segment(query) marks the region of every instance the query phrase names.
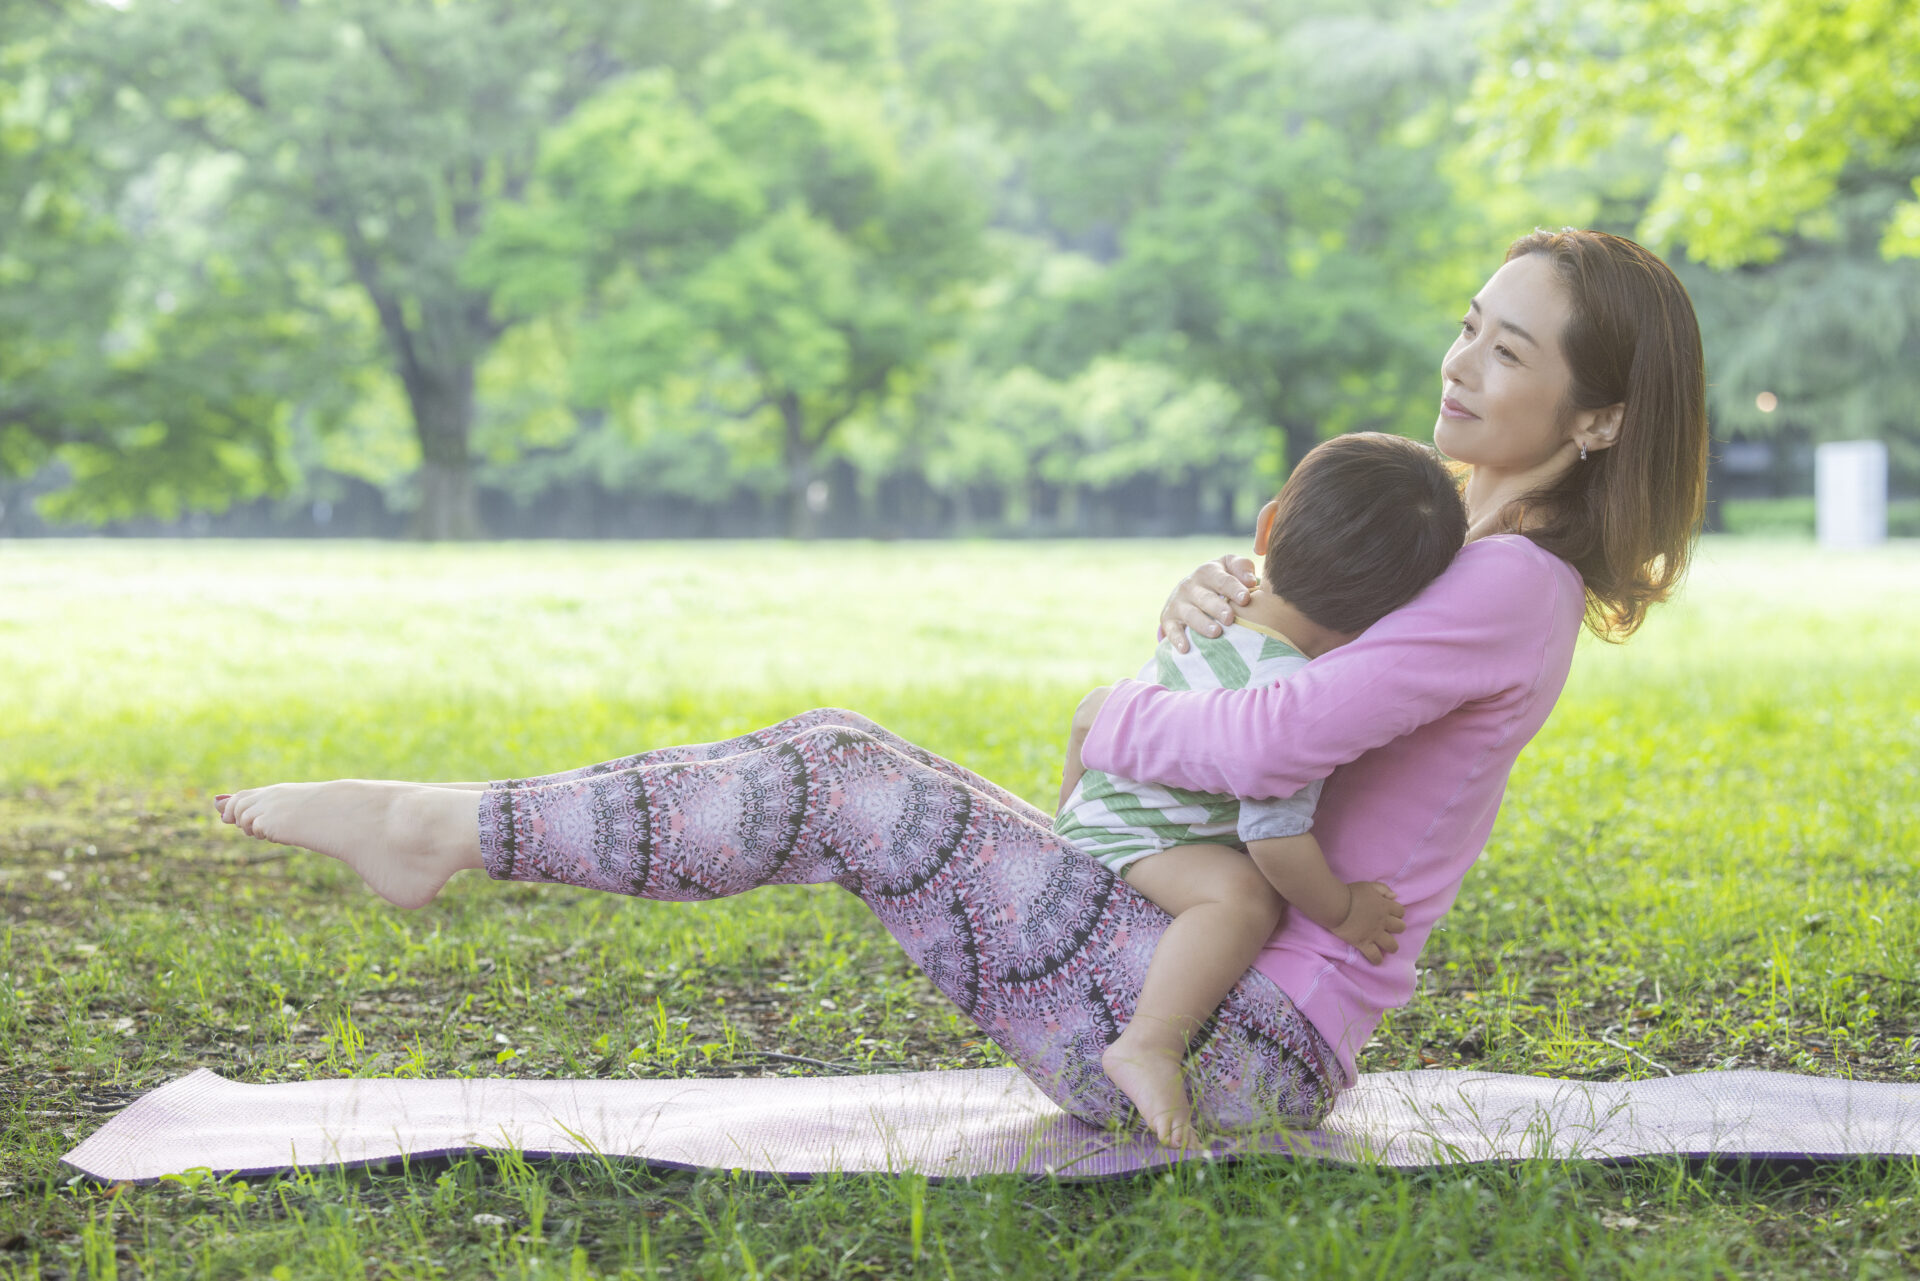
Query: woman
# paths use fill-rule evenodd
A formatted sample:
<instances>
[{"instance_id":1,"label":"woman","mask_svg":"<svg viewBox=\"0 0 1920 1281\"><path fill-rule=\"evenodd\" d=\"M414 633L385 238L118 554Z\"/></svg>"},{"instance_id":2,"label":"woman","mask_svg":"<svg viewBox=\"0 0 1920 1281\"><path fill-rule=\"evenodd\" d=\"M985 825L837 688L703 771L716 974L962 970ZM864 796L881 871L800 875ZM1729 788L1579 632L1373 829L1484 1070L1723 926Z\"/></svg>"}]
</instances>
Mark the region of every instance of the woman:
<instances>
[{"instance_id":1,"label":"woman","mask_svg":"<svg viewBox=\"0 0 1920 1281\"><path fill-rule=\"evenodd\" d=\"M1471 542L1426 592L1352 642L1270 689L1183 694L1127 683L1089 697L1076 716L1087 764L1137 778L1249 796L1284 796L1329 773L1314 830L1342 879L1386 881L1406 908L1402 948L1378 968L1308 921L1287 920L1193 1045L1186 1065L1198 1119L1217 1127L1316 1119L1354 1075L1353 1058L1383 1012L1409 999L1418 951L1486 839L1513 759L1543 721L1564 681L1580 622L1613 639L1627 636L1681 576L1702 505L1707 441L1698 327L1683 289L1656 256L1603 233L1569 231L1523 237L1472 304L1445 361L1436 444L1465 467ZM706 899L772 883L839 883L862 898L932 980L1066 1110L1098 1122L1126 1114L1125 1099L1100 1070L1100 1054L1127 1022L1166 915L1051 831L1051 817L958 766L933 756L850 713L822 710L724 744L664 749L563 774L469 789L352 781L272 786L218 799L222 817L252 835L337 856L395 904L420 906L461 868L664 899ZM1230 558L1200 571L1171 598L1162 626L1219 628L1249 566Z\"/></svg>"}]
</instances>

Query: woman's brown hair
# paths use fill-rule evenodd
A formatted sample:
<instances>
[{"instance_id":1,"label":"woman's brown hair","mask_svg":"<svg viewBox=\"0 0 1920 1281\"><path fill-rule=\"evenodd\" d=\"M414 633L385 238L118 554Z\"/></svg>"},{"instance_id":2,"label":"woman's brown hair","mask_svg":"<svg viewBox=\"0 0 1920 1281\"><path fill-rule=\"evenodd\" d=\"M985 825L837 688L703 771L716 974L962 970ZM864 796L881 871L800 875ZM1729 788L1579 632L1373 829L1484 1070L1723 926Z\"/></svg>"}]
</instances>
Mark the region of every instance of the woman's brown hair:
<instances>
[{"instance_id":1,"label":"woman's brown hair","mask_svg":"<svg viewBox=\"0 0 1920 1281\"><path fill-rule=\"evenodd\" d=\"M1510 515L1508 525L1575 566L1587 591L1586 625L1602 639L1623 641L1639 627L1649 607L1669 597L1685 570L1703 515L1708 444L1704 359L1698 323L1684 287L1660 258L1630 240L1600 232L1568 228L1557 232L1538 230L1513 242L1505 258L1537 253L1548 258L1568 293L1572 313L1560 342L1572 374L1565 412L1624 406L1614 444L1579 461L1552 484L1526 497Z\"/></svg>"}]
</instances>

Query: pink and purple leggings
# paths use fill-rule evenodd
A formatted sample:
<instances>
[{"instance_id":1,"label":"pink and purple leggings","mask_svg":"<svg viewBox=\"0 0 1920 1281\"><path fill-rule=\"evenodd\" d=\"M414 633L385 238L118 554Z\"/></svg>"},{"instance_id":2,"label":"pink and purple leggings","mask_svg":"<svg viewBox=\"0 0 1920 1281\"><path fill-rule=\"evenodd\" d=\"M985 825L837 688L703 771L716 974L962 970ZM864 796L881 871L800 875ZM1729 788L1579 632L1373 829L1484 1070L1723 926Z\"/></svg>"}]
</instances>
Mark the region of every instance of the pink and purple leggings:
<instances>
[{"instance_id":1,"label":"pink and purple leggings","mask_svg":"<svg viewBox=\"0 0 1920 1281\"><path fill-rule=\"evenodd\" d=\"M1126 1118L1131 1105L1101 1071L1100 1054L1130 1019L1153 948L1171 918L1102 865L1052 833L1050 816L960 766L934 756L853 713L828 708L722 743L658 750L546 777L494 783L480 803L480 841L487 871L497 879L556 882L659 900L707 900L771 884L836 884L860 897L942 992L1065 1110L1100 1124ZM1271 980L1251 969L1193 1041L1186 1070L1198 1114L1220 1127L1313 1122L1332 1104L1333 1056L1323 1039Z\"/></svg>"}]
</instances>

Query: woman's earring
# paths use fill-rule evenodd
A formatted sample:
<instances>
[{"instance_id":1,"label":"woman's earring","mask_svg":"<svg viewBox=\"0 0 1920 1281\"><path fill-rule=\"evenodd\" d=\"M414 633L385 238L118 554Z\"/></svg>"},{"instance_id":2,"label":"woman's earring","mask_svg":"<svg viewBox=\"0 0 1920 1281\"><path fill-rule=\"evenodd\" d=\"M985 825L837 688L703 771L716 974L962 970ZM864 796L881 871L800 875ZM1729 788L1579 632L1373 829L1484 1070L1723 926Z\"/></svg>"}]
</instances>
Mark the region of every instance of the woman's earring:
<instances>
[{"instance_id":1,"label":"woman's earring","mask_svg":"<svg viewBox=\"0 0 1920 1281\"><path fill-rule=\"evenodd\" d=\"M1588 456L1588 451L1586 445L1582 443L1580 450L1579 457L1580 461L1585 461Z\"/></svg>"}]
</instances>

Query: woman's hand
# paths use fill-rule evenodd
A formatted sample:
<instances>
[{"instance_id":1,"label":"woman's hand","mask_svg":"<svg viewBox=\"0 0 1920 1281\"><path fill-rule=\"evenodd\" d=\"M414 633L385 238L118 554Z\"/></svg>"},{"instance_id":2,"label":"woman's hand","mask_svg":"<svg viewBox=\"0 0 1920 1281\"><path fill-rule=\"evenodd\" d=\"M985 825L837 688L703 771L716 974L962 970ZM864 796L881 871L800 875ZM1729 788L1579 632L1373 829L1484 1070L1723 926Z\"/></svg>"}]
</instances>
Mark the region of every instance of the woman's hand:
<instances>
[{"instance_id":1,"label":"woman's hand","mask_svg":"<svg viewBox=\"0 0 1920 1281\"><path fill-rule=\"evenodd\" d=\"M1234 606L1246 604L1251 589L1257 586L1259 581L1254 562L1244 557L1230 554L1202 565L1178 584L1163 607L1159 632L1178 652L1186 653L1190 647L1188 628L1210 637L1222 635L1222 628L1236 619Z\"/></svg>"}]
</instances>

